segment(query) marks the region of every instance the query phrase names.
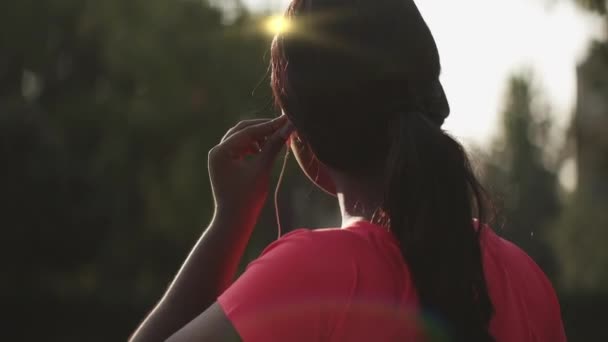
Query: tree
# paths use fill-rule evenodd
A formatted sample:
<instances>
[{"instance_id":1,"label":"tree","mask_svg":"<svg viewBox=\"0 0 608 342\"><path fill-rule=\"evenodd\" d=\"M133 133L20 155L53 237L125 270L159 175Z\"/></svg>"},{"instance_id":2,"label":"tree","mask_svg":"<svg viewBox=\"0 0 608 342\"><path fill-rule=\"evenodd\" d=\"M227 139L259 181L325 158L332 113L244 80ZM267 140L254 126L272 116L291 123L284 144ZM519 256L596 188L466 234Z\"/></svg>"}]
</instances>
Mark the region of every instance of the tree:
<instances>
[{"instance_id":1,"label":"tree","mask_svg":"<svg viewBox=\"0 0 608 342\"><path fill-rule=\"evenodd\" d=\"M606 210L608 203L608 184L605 179L608 172L608 140L604 131L608 124L608 102L606 98L608 91L608 42L594 42L587 58L578 68L578 93L577 106L572 125L576 149L572 156L577 162L577 188L566 200L566 208L557 222L553 242L557 250L564 271L561 280L561 285L571 291L591 292L608 294L608 255L603 243L608 237L608 214Z\"/></svg>"},{"instance_id":2,"label":"tree","mask_svg":"<svg viewBox=\"0 0 608 342\"><path fill-rule=\"evenodd\" d=\"M606 293L608 289L608 256L602 243L608 238L608 214L605 209L608 202L608 186L606 182L606 172L608 172L608 141L603 130L608 123L608 102L605 97L608 92L607 76L608 72L608 41L592 41L587 58L577 67L578 88L577 105L571 128L572 138L576 147L570 157L576 160L577 168L577 189L566 197L564 211L556 221L551 240L557 252L563 272L559 284L570 293ZM577 0L576 2L589 10L606 16L606 0Z\"/></svg>"},{"instance_id":3,"label":"tree","mask_svg":"<svg viewBox=\"0 0 608 342\"><path fill-rule=\"evenodd\" d=\"M578 4L585 8L589 10L599 12L597 13L606 14L607 4L606 0L575 0Z\"/></svg>"},{"instance_id":4,"label":"tree","mask_svg":"<svg viewBox=\"0 0 608 342\"><path fill-rule=\"evenodd\" d=\"M505 220L497 222L499 233L524 249L549 275L554 276L557 271L554 257L545 240L547 225L559 212L558 185L555 170L546 166L547 162L548 130L550 126L549 116L534 107L535 94L531 87L532 80L527 76L514 76L509 80L508 97L502 116L502 135L496 140L490 154L485 156L482 167L483 179L495 199L499 201L500 217Z\"/></svg>"},{"instance_id":5,"label":"tree","mask_svg":"<svg viewBox=\"0 0 608 342\"><path fill-rule=\"evenodd\" d=\"M230 125L260 109L269 109L270 92L262 86L253 97L252 92L265 76L267 66L263 57L270 41L256 30L257 22L242 11L228 24L220 11L204 1L140 0L125 1L27 0L0 3L0 204L4 232L3 260L10 262L2 284L3 302L14 318L7 334L13 340L110 341L124 339L162 292L213 210L206 170L207 153ZM36 320L38 329L19 329L21 324L29 326Z\"/></svg>"}]
</instances>

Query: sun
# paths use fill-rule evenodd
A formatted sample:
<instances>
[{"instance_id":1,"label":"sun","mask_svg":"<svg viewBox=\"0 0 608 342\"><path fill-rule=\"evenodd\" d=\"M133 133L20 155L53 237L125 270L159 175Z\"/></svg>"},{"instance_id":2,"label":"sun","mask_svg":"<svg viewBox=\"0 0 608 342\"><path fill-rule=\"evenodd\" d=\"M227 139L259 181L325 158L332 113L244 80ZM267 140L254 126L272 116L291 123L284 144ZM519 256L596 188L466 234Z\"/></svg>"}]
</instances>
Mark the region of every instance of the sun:
<instances>
[{"instance_id":1,"label":"sun","mask_svg":"<svg viewBox=\"0 0 608 342\"><path fill-rule=\"evenodd\" d=\"M265 29L269 34L276 35L283 34L290 31L292 28L292 23L288 19L281 15L276 15L268 18L265 22Z\"/></svg>"}]
</instances>

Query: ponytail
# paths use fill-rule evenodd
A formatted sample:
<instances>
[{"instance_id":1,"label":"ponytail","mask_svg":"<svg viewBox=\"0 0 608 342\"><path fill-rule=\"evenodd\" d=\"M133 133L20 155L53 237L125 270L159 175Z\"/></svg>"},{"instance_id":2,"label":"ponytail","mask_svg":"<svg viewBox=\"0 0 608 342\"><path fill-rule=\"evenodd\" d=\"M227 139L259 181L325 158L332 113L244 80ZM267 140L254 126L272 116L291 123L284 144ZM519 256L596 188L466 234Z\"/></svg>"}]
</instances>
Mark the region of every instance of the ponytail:
<instances>
[{"instance_id":1,"label":"ponytail","mask_svg":"<svg viewBox=\"0 0 608 342\"><path fill-rule=\"evenodd\" d=\"M449 111L449 106L439 80L440 64L438 50L429 28L412 0L355 1L330 1L292 0L285 16L297 23L305 23L305 31L341 42L341 48L337 49L301 34L284 33L276 36L272 48L272 89L277 103L289 116L301 135L305 136L319 161L332 168L359 179L384 179L384 200L372 220L390 228L400 242L402 254L409 267L423 310L445 322L445 330L454 341L494 341L488 331L492 308L483 273L479 236L483 222L483 192L472 171L463 148L440 128ZM350 14L329 20L311 20L318 15L343 12ZM477 228L473 220L474 214L480 220ZM386 140L387 125L390 136ZM391 117L392 112L402 112Z\"/></svg>"},{"instance_id":2,"label":"ponytail","mask_svg":"<svg viewBox=\"0 0 608 342\"><path fill-rule=\"evenodd\" d=\"M391 146L386 167L384 213L390 228L400 242L401 252L409 267L423 310L445 323L445 331L452 341L493 341L488 329L493 310L484 279L479 239L483 221L483 190L477 181L462 146L422 113L410 112L395 115L390 134ZM478 216L479 224L477 228L474 222L473 214Z\"/></svg>"}]
</instances>

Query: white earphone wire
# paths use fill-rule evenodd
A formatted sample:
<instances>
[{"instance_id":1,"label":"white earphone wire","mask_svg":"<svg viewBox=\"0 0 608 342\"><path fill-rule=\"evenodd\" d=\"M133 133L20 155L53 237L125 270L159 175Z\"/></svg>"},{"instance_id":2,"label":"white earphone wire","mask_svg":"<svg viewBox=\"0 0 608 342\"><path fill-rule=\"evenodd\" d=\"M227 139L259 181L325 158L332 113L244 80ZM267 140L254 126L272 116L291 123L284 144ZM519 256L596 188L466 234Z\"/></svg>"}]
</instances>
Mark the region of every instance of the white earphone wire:
<instances>
[{"instance_id":1,"label":"white earphone wire","mask_svg":"<svg viewBox=\"0 0 608 342\"><path fill-rule=\"evenodd\" d=\"M278 238L280 238L282 234L282 230L278 202L278 198L280 187L282 183L287 164L288 159L290 154L290 145L288 142L286 153L284 158L282 167L277 184L275 189L274 198L275 213L276 217L278 232Z\"/></svg>"}]
</instances>

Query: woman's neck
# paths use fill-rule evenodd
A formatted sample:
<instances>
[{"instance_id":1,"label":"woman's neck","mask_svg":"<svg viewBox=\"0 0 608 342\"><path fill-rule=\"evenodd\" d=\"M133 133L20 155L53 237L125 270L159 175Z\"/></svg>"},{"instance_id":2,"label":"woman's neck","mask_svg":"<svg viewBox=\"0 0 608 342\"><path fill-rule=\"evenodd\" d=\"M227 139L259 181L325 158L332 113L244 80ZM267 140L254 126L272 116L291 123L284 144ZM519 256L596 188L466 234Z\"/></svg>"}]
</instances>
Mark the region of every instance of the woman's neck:
<instances>
[{"instance_id":1,"label":"woman's neck","mask_svg":"<svg viewBox=\"0 0 608 342\"><path fill-rule=\"evenodd\" d=\"M336 188L338 201L341 213L342 221L341 227L345 228L358 221L372 221L375 214L382 203L382 195L380 187L358 181L350 180L345 177L337 175L332 175Z\"/></svg>"}]
</instances>

